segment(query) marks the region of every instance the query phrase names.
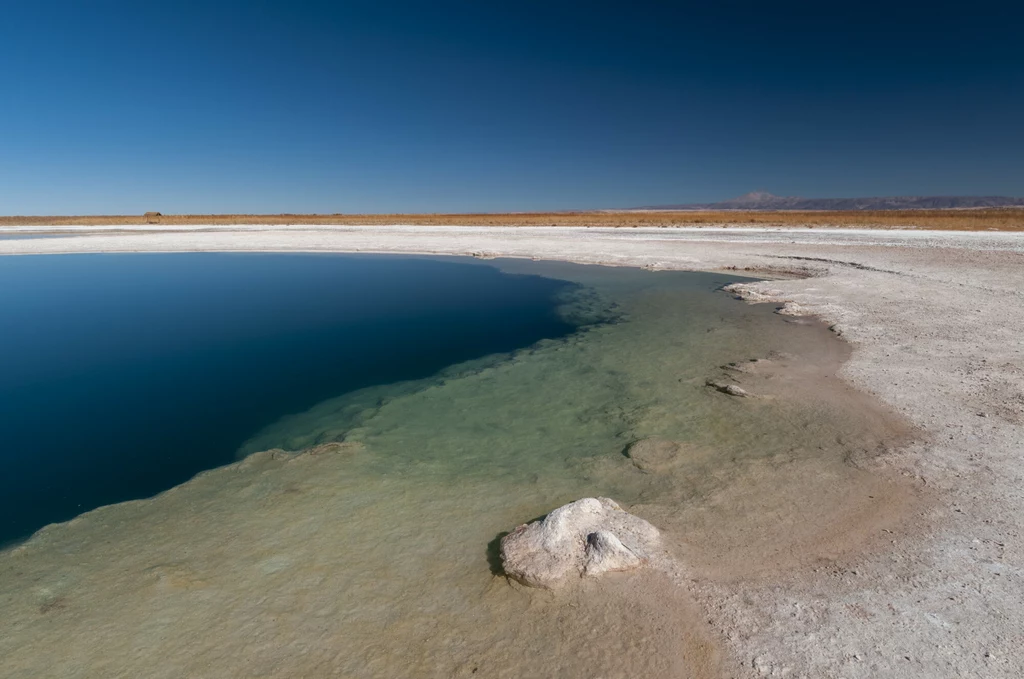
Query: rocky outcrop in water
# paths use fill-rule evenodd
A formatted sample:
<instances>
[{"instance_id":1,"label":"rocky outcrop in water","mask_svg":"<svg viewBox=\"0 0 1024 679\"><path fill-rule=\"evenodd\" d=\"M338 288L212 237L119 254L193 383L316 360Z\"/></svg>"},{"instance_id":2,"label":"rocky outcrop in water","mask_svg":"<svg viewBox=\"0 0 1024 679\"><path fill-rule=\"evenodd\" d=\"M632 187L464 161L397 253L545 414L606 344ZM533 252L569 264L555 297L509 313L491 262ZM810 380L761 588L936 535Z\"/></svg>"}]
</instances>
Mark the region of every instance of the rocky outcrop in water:
<instances>
[{"instance_id":1,"label":"rocky outcrop in water","mask_svg":"<svg viewBox=\"0 0 1024 679\"><path fill-rule=\"evenodd\" d=\"M739 386L709 379L706 382L706 386L711 387L722 393L732 396L739 397L746 397L750 395L746 390Z\"/></svg>"},{"instance_id":2,"label":"rocky outcrop in water","mask_svg":"<svg viewBox=\"0 0 1024 679\"><path fill-rule=\"evenodd\" d=\"M630 570L645 565L660 549L660 533L648 522L625 511L613 500L606 498L585 498L557 508L541 520L519 526L501 540L500 553L505 573L528 586L553 589L564 585L576 578L609 572Z\"/></svg>"}]
</instances>

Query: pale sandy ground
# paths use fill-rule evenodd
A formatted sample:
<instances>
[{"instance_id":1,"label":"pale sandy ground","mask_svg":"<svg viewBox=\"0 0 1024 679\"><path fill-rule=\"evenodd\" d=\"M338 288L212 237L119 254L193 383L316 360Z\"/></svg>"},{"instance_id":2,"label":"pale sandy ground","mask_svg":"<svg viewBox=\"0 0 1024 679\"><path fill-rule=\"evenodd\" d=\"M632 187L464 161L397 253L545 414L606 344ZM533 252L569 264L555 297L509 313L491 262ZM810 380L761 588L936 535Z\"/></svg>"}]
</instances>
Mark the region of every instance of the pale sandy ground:
<instances>
[{"instance_id":1,"label":"pale sandy ground","mask_svg":"<svg viewBox=\"0 0 1024 679\"><path fill-rule=\"evenodd\" d=\"M125 233L0 241L0 254L167 251L311 251L424 253L522 257L697 270L741 269L798 270L815 276L753 284L746 296L775 303L790 301L831 321L856 348L842 374L856 386L881 398L927 432L925 441L875 464L920 478L935 498L903 527L880 537L882 548L770 579L691 585L711 624L725 638L728 676L851 677L1024 677L1024 430L1024 234L781 229L671 229L372 227L221 228L192 232L161 232L150 227Z\"/></svg>"}]
</instances>

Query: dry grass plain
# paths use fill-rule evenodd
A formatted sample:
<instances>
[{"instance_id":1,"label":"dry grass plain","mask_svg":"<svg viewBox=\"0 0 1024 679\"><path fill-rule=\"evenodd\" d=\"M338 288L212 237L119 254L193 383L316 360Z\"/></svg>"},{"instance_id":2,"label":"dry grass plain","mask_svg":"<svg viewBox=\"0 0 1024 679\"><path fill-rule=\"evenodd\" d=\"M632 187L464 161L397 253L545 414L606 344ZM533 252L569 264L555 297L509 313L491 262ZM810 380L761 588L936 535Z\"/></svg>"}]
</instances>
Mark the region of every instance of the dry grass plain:
<instances>
[{"instance_id":1,"label":"dry grass plain","mask_svg":"<svg viewBox=\"0 0 1024 679\"><path fill-rule=\"evenodd\" d=\"M715 225L748 226L874 228L888 229L907 228L961 231L1024 231L1024 208L995 209L864 211L586 211L568 212L448 214L284 214L262 215L228 214L210 215L0 216L0 226L76 226L160 224L174 226L261 224L274 225L302 224L321 225L375 225L532 226L657 227Z\"/></svg>"}]
</instances>

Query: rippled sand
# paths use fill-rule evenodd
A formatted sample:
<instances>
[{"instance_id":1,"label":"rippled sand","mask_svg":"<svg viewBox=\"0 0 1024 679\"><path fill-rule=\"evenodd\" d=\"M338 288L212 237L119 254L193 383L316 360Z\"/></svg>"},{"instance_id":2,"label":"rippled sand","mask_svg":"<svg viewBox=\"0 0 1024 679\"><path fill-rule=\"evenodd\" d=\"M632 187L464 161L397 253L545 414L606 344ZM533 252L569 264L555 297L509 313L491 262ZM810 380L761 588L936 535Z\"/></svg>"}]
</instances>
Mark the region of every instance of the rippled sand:
<instances>
[{"instance_id":1,"label":"rippled sand","mask_svg":"<svg viewBox=\"0 0 1024 679\"><path fill-rule=\"evenodd\" d=\"M149 500L106 507L42 531L24 545L0 555L0 656L7 676L524 677L717 676L718 643L687 596L687 580L737 578L837 554L860 544L869 530L891 522L912 499L909 489L861 470L857 465L912 434L902 421L834 377L849 349L821 324L738 303L716 288L735 279L724 276L501 261L502 268L567 278L584 286L565 298L561 312L593 323L571 338L449 369L434 379L371 389L337 398L271 425L246 444L242 453L261 451ZM522 588L502 578L494 547L501 533L580 496L608 495L661 528L679 566L666 572L615 573L556 594ZM656 470L639 468L622 453L631 442L651 436L678 441L687 454ZM753 396L736 398L706 386L708 380L739 384Z\"/></svg>"}]
</instances>

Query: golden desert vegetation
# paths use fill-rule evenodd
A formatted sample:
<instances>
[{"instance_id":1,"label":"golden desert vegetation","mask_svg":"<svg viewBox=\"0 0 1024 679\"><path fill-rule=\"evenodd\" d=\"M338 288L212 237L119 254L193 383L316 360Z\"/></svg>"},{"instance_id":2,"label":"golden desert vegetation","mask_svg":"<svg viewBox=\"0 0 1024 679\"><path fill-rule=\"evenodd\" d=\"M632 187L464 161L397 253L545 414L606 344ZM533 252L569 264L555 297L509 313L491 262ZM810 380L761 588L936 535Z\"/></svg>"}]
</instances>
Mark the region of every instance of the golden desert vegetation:
<instances>
[{"instance_id":1,"label":"golden desert vegetation","mask_svg":"<svg viewBox=\"0 0 1024 679\"><path fill-rule=\"evenodd\" d=\"M0 226L106 226L152 224L186 227L208 225L266 224L271 225L443 225L466 226L585 226L600 227L743 226L827 228L910 228L939 230L998 231L1024 231L1024 208L993 208L987 209L904 210L882 211L683 211L655 210L453 214L290 214L256 215L234 214L204 215L167 215L152 211L143 215L81 216L0 216Z\"/></svg>"}]
</instances>

